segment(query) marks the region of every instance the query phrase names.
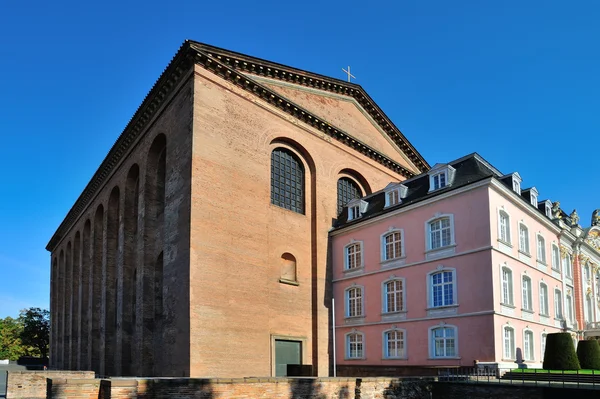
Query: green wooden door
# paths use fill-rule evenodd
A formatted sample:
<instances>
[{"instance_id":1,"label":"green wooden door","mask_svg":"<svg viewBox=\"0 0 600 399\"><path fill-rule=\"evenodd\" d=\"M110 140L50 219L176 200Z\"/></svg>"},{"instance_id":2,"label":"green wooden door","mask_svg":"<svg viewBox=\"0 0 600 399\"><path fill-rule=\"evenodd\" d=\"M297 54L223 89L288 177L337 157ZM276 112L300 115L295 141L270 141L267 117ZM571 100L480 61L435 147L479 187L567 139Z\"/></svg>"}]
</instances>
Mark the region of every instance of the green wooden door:
<instances>
[{"instance_id":1,"label":"green wooden door","mask_svg":"<svg viewBox=\"0 0 600 399\"><path fill-rule=\"evenodd\" d=\"M302 364L302 360L301 356L302 350L300 341L276 340L275 343L275 352L276 372L275 376L280 376L282 377L287 375L287 364L295 364L299 365Z\"/></svg>"}]
</instances>

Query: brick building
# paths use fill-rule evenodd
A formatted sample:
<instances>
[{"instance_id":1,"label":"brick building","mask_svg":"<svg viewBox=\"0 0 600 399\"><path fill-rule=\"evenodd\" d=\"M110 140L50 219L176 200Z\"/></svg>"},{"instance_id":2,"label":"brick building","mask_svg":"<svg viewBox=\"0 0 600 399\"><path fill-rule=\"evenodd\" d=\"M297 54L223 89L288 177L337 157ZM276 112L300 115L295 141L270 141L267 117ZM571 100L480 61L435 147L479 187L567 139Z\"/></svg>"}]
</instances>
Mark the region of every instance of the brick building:
<instances>
[{"instance_id":1,"label":"brick building","mask_svg":"<svg viewBox=\"0 0 600 399\"><path fill-rule=\"evenodd\" d=\"M312 365L312 374L326 377L330 372L330 266L328 262L328 232L340 209L347 201L381 189L391 181L401 181L428 170L428 164L360 86L188 40L183 45L132 118L48 244L51 255L51 368L95 370L100 375L170 376L265 376L286 374L286 363Z\"/></svg>"}]
</instances>

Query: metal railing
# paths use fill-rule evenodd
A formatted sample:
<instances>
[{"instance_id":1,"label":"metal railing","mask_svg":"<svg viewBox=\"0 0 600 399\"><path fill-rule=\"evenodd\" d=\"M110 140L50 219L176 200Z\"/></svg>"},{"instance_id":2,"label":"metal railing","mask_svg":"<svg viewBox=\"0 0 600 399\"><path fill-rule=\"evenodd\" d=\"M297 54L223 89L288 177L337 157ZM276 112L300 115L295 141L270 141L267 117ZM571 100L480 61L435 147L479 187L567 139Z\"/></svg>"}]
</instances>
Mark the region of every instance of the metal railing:
<instances>
[{"instance_id":1,"label":"metal railing","mask_svg":"<svg viewBox=\"0 0 600 399\"><path fill-rule=\"evenodd\" d=\"M586 326L586 329L596 329L600 330L600 322L588 322Z\"/></svg>"},{"instance_id":2,"label":"metal railing","mask_svg":"<svg viewBox=\"0 0 600 399\"><path fill-rule=\"evenodd\" d=\"M517 384L539 386L566 387L571 388L576 387L596 389L600 389L600 370L552 370L517 368L503 368L491 366L475 367L443 368L439 369L438 374L438 380L441 382L454 382L476 384Z\"/></svg>"}]
</instances>

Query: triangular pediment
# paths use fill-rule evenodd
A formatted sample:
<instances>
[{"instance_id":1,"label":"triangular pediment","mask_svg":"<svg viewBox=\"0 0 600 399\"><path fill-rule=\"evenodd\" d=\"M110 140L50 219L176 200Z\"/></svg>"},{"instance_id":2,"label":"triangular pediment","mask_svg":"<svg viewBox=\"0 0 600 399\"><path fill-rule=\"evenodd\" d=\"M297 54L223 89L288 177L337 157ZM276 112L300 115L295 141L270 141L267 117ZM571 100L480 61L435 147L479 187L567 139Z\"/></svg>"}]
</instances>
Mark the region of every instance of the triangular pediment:
<instances>
[{"instance_id":1,"label":"triangular pediment","mask_svg":"<svg viewBox=\"0 0 600 399\"><path fill-rule=\"evenodd\" d=\"M428 170L429 165L391 121L359 85L342 81L257 58L191 41L186 43L196 52L195 62L298 118L345 144L363 153L376 161L408 178Z\"/></svg>"}]
</instances>

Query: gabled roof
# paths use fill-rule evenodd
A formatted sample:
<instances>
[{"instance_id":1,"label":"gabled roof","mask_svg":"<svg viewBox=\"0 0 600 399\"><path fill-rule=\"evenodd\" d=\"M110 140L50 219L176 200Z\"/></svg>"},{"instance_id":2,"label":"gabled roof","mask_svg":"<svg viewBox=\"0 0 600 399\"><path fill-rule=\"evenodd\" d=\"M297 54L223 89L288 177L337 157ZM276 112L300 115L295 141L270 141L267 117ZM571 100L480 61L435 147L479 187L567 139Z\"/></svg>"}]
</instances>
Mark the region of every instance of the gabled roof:
<instances>
[{"instance_id":1,"label":"gabled roof","mask_svg":"<svg viewBox=\"0 0 600 399\"><path fill-rule=\"evenodd\" d=\"M257 96L339 141L351 147L393 171L408 178L412 177L416 174L386 156L332 125L265 86L252 79L251 75L254 74L349 96L355 99L388 136L421 172L428 170L430 166L398 129L369 96L360 85L309 72L197 42L186 40L152 88L139 107L47 245L46 249L51 251L81 215L127 153L164 103L187 75L194 64L200 65L241 88Z\"/></svg>"}]
</instances>

